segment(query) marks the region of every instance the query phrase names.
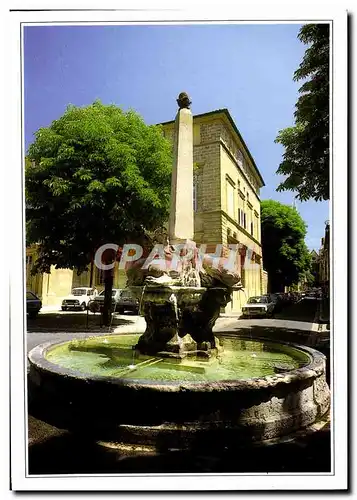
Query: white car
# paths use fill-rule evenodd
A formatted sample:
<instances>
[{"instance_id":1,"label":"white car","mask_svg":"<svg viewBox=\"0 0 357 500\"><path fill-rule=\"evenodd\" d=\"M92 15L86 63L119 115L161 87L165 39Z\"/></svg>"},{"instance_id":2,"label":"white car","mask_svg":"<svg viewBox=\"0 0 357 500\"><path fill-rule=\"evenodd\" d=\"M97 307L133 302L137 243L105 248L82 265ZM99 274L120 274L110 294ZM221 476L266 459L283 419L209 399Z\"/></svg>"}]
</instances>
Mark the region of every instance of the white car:
<instances>
[{"instance_id":1,"label":"white car","mask_svg":"<svg viewBox=\"0 0 357 500\"><path fill-rule=\"evenodd\" d=\"M276 302L271 296L267 295L260 296L250 297L244 307L242 307L242 317L264 316L263 317L273 316L275 307L276 306Z\"/></svg>"},{"instance_id":2,"label":"white car","mask_svg":"<svg viewBox=\"0 0 357 500\"><path fill-rule=\"evenodd\" d=\"M93 299L97 295L97 291L95 288L83 287L79 287L77 288L73 288L71 294L62 301L61 309L64 311L71 310L76 310L78 309L83 311L87 309L89 301Z\"/></svg>"}]
</instances>

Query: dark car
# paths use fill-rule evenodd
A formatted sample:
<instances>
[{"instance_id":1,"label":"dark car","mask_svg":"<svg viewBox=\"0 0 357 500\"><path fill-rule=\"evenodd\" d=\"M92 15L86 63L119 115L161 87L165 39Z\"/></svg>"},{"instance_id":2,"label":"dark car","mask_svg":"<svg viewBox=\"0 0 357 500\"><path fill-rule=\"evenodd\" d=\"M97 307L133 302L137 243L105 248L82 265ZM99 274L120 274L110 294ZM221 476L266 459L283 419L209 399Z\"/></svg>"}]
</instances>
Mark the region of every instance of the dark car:
<instances>
[{"instance_id":1,"label":"dark car","mask_svg":"<svg viewBox=\"0 0 357 500\"><path fill-rule=\"evenodd\" d=\"M120 313L120 314L124 314L126 311L130 311L135 313L133 314L138 314L139 310L139 301L134 295L131 290L127 288L128 289L124 289L120 295L117 305L116 311Z\"/></svg>"},{"instance_id":2,"label":"dark car","mask_svg":"<svg viewBox=\"0 0 357 500\"><path fill-rule=\"evenodd\" d=\"M29 317L29 318L34 319L36 318L38 314L42 307L42 303L41 301L33 292L27 291L26 294L26 303L27 313Z\"/></svg>"},{"instance_id":3,"label":"dark car","mask_svg":"<svg viewBox=\"0 0 357 500\"><path fill-rule=\"evenodd\" d=\"M283 299L283 294L279 293L272 293L274 294L270 294L270 296L273 302L275 303L274 312L277 313L281 312L285 304L284 297Z\"/></svg>"},{"instance_id":4,"label":"dark car","mask_svg":"<svg viewBox=\"0 0 357 500\"><path fill-rule=\"evenodd\" d=\"M88 309L92 312L94 313L103 311L105 294L105 291L103 290L92 300L88 303ZM118 303L122 290L120 289L112 289L112 311L118 311Z\"/></svg>"}]
</instances>

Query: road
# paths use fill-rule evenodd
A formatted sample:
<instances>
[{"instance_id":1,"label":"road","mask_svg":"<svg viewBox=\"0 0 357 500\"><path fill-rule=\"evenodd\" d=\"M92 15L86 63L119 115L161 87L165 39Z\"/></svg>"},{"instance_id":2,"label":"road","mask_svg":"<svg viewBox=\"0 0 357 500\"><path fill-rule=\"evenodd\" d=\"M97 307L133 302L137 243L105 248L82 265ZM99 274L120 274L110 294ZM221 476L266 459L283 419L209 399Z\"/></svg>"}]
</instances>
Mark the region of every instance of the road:
<instances>
[{"instance_id":1,"label":"road","mask_svg":"<svg viewBox=\"0 0 357 500\"><path fill-rule=\"evenodd\" d=\"M28 351L39 344L50 341L58 342L97 335L106 335L110 333L142 333L145 329L145 322L143 318L129 314L114 316L111 328L103 327L99 315L83 312L75 312L49 311L40 314L36 320L28 320L27 347ZM267 337L274 339L306 343L310 343L311 336L314 332L314 322L318 304L317 300L310 300L306 299L289 307L272 319L241 319L237 316L222 315L217 321L214 330L216 334L227 332L258 337Z\"/></svg>"}]
</instances>

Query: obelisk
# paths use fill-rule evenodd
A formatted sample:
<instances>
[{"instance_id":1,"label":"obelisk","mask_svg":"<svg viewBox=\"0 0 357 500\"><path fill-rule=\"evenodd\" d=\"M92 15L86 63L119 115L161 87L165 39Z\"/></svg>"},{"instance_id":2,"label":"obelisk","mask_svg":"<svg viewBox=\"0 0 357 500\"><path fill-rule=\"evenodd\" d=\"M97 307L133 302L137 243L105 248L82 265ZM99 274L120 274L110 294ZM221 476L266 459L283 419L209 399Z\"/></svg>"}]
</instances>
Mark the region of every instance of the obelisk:
<instances>
[{"instance_id":1,"label":"obelisk","mask_svg":"<svg viewBox=\"0 0 357 500\"><path fill-rule=\"evenodd\" d=\"M181 92L177 100L179 108L175 121L174 154L171 189L171 197L169 227L169 237L170 243L175 244L186 242L188 240L193 240L194 234L193 191L193 120L192 113L190 109L191 102L188 96L185 92Z\"/></svg>"}]
</instances>

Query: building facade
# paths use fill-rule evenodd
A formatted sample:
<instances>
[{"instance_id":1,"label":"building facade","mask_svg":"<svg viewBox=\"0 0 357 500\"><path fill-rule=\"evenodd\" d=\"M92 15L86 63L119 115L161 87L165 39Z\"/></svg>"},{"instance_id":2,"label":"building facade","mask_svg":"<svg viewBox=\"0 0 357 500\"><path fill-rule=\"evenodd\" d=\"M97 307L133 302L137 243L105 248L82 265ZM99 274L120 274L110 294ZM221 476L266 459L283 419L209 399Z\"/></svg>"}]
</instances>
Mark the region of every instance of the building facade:
<instances>
[{"instance_id":1,"label":"building facade","mask_svg":"<svg viewBox=\"0 0 357 500\"><path fill-rule=\"evenodd\" d=\"M311 263L311 272L314 278L314 281L313 286L315 287L319 286L319 254L314 250L313 249L310 253Z\"/></svg>"},{"instance_id":2,"label":"building facade","mask_svg":"<svg viewBox=\"0 0 357 500\"><path fill-rule=\"evenodd\" d=\"M64 298L68 296L71 292L72 288L84 286L82 287L96 286L99 292L104 289L104 272L93 266L92 278L90 269L78 275L77 270L65 269L57 269L52 265L50 273L40 273L32 274L32 270L36 257L36 245L26 248L26 288L36 294L42 300L43 306L59 306ZM124 288L126 283L126 276L124 271L118 269L118 264L114 269L114 277L113 288Z\"/></svg>"},{"instance_id":3,"label":"building facade","mask_svg":"<svg viewBox=\"0 0 357 500\"><path fill-rule=\"evenodd\" d=\"M247 147L227 109L224 109L193 116L194 176L193 196L194 200L194 239L197 244L211 244L212 252L216 244L238 244L240 253L239 270L245 292L234 292L232 301L227 307L227 312L232 311L239 312L249 296L257 295L266 292L266 277L263 272L261 237L260 202L260 189L265 185L262 177ZM171 121L162 124L164 136L174 142L175 121Z\"/></svg>"},{"instance_id":4,"label":"building facade","mask_svg":"<svg viewBox=\"0 0 357 500\"><path fill-rule=\"evenodd\" d=\"M325 226L325 236L321 240L321 247L319 253L319 283L325 295L329 297L330 279L330 226L329 221L326 221Z\"/></svg>"}]
</instances>

